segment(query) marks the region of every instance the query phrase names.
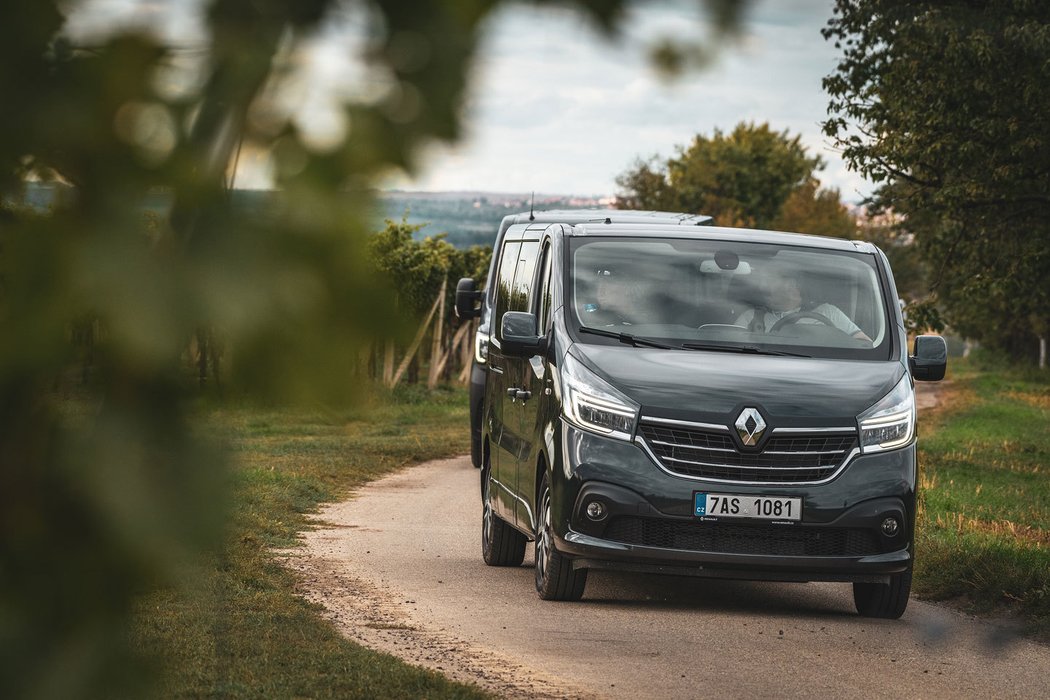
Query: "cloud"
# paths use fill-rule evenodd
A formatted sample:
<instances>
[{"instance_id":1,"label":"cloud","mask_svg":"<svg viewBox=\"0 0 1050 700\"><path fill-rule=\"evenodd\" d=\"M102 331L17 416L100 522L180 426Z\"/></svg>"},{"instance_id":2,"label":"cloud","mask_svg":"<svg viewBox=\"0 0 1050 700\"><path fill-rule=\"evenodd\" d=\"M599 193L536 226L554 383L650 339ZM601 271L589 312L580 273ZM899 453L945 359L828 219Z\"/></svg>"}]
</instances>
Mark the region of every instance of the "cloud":
<instances>
[{"instance_id":1,"label":"cloud","mask_svg":"<svg viewBox=\"0 0 1050 700\"><path fill-rule=\"evenodd\" d=\"M700 37L710 29L680 5L660 5L632 16L624 42L616 44L602 40L569 13L518 6L496 17L483 50L468 114L470 141L457 148L455 161L431 161L420 186L459 189L483 182L498 190L533 189L579 193L607 193L615 190L614 178L638 157L673 154L676 145L686 145L695 134L731 130L739 121L769 122L774 128L800 134L805 145L829 163L822 178L852 200L870 192L871 186L847 168L824 141L819 125L826 117L826 100L820 80L834 69L837 53L818 33L831 15L831 2L759 2L747 16L744 40L727 46L711 68L669 85L655 76L645 60L645 43L669 29L681 35L692 26Z\"/></svg>"}]
</instances>

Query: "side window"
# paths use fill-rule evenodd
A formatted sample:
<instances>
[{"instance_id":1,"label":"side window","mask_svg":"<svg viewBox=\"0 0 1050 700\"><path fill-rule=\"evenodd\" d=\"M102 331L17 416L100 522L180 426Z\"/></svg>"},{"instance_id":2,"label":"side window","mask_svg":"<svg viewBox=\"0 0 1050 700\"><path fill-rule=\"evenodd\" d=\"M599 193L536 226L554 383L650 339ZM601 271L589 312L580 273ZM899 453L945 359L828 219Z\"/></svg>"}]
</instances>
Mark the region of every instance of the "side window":
<instances>
[{"instance_id":1,"label":"side window","mask_svg":"<svg viewBox=\"0 0 1050 700\"><path fill-rule=\"evenodd\" d=\"M521 244L508 310L526 312L531 310L532 305L534 278L537 264L539 243L535 241L526 241Z\"/></svg>"},{"instance_id":2,"label":"side window","mask_svg":"<svg viewBox=\"0 0 1050 700\"><path fill-rule=\"evenodd\" d=\"M551 247L549 243L544 249L542 258L543 264L540 281L540 286L541 294L538 305L539 309L538 318L538 333L542 335L546 333L550 326L551 320L552 293L551 284Z\"/></svg>"},{"instance_id":3,"label":"side window","mask_svg":"<svg viewBox=\"0 0 1050 700\"><path fill-rule=\"evenodd\" d=\"M496 279L493 324L493 329L497 338L502 339L501 330L502 317L509 307L513 279L518 262L521 242L507 242L504 246Z\"/></svg>"}]
</instances>

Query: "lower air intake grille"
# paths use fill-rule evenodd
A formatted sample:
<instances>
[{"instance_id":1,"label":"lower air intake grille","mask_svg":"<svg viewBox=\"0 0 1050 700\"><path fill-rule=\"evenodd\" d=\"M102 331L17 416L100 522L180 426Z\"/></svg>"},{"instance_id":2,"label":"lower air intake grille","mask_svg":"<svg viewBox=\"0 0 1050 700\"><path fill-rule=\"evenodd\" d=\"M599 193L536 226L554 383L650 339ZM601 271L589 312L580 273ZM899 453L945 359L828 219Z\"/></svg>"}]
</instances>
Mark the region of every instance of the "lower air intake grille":
<instances>
[{"instance_id":1,"label":"lower air intake grille","mask_svg":"<svg viewBox=\"0 0 1050 700\"><path fill-rule=\"evenodd\" d=\"M608 540L641 546L692 551L734 554L802 556L866 556L880 553L878 538L869 530L825 527L750 525L669 520L631 516L618 516L611 521L602 538Z\"/></svg>"}]
</instances>

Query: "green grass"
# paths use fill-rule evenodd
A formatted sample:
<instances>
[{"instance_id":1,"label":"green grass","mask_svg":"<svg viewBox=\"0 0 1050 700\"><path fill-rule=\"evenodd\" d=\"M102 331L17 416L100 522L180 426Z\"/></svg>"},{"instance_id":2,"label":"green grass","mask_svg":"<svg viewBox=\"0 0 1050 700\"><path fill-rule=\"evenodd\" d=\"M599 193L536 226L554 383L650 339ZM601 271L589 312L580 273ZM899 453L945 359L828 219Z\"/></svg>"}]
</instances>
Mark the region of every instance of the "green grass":
<instances>
[{"instance_id":1,"label":"green grass","mask_svg":"<svg viewBox=\"0 0 1050 700\"><path fill-rule=\"evenodd\" d=\"M462 390L427 393L411 390L348 411L264 409L241 407L208 411L207 425L233 447L234 462L230 528L222 552L186 576L183 585L149 594L138 605L133 636L136 644L158 672L160 696L400 698L484 698L482 692L343 639L320 615L318 608L294 594L294 577L275 562L270 549L294 546L297 534L307 526L306 515L316 510L319 503L339 499L351 489L405 465L469 451L467 396Z\"/></svg>"},{"instance_id":2,"label":"green grass","mask_svg":"<svg viewBox=\"0 0 1050 700\"><path fill-rule=\"evenodd\" d=\"M1018 613L1036 636L1050 640L1050 374L983 366L976 361L961 363L954 369L948 407L923 420L919 449L921 504L917 534L916 592L930 599L953 599L972 610Z\"/></svg>"}]
</instances>

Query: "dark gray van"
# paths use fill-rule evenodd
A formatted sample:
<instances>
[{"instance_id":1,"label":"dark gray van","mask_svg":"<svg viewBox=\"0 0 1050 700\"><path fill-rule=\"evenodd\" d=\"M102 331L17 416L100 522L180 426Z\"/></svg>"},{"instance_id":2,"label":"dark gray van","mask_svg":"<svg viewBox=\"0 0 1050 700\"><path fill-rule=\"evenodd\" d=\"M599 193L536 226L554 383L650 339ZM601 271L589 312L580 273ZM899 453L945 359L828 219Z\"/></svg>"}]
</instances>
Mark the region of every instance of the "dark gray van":
<instances>
[{"instance_id":1,"label":"dark gray van","mask_svg":"<svg viewBox=\"0 0 1050 700\"><path fill-rule=\"evenodd\" d=\"M478 469L482 464L482 409L487 373L487 355L489 339L492 331L491 320L496 254L490 265L485 291L477 291L476 281L469 279L460 280L456 297L464 302L456 305L457 315L465 319L480 317L479 328L475 335L475 349L470 382L471 452L473 466ZM524 212L504 217L497 232L494 251L502 250L505 233L512 226L521 224L535 226L540 230L553 223L573 225L585 223L644 223L689 226L709 225L713 219L709 216L669 212L597 209L568 209Z\"/></svg>"},{"instance_id":2,"label":"dark gray van","mask_svg":"<svg viewBox=\"0 0 1050 700\"><path fill-rule=\"evenodd\" d=\"M482 555L490 566L520 566L528 539L535 541L535 585L543 599L572 600L582 597L590 568L744 579L852 582L857 610L865 616L896 618L906 609L912 576L916 489L914 381L942 379L946 361L945 341L936 336L919 336L910 356L892 274L884 254L872 244L794 234L724 228L604 223L508 226L493 257L491 324L481 421ZM457 302L462 313L471 313L474 300L465 294Z\"/></svg>"}]
</instances>

